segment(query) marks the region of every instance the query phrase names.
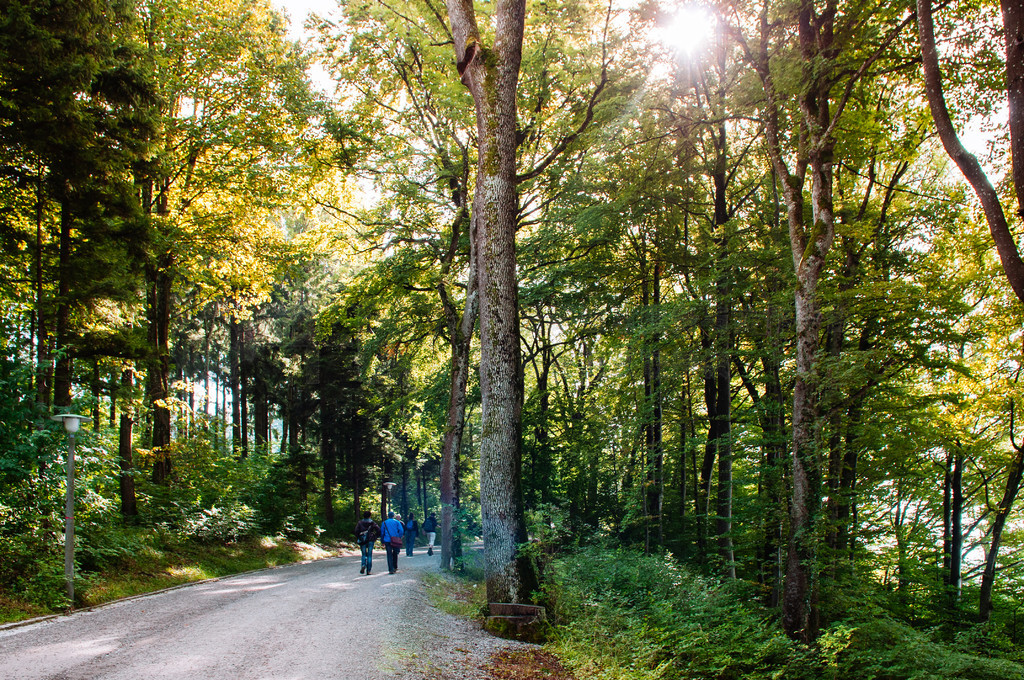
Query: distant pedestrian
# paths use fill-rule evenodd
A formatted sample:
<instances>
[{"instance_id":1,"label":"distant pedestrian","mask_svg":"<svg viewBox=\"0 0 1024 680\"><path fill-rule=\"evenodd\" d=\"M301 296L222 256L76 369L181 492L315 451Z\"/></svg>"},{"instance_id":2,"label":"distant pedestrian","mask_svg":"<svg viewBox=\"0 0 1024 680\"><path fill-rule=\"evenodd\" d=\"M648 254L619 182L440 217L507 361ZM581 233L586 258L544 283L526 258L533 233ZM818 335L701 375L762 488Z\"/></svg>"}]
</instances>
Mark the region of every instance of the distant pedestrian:
<instances>
[{"instance_id":1,"label":"distant pedestrian","mask_svg":"<svg viewBox=\"0 0 1024 680\"><path fill-rule=\"evenodd\" d=\"M428 551L428 556L433 556L433 548L436 536L437 526L437 521L435 513L431 513L422 525L422 529L426 536Z\"/></svg>"},{"instance_id":2,"label":"distant pedestrian","mask_svg":"<svg viewBox=\"0 0 1024 680\"><path fill-rule=\"evenodd\" d=\"M364 511L363 518L359 521L355 527L355 533L357 542L360 546L362 554L360 572L362 574L370 575L372 567L372 556L374 544L380 534L380 527L372 520L370 511Z\"/></svg>"},{"instance_id":3,"label":"distant pedestrian","mask_svg":"<svg viewBox=\"0 0 1024 680\"><path fill-rule=\"evenodd\" d=\"M419 532L419 526L414 516L410 514L409 518L405 523L405 541L406 553L408 557L412 557L416 539Z\"/></svg>"},{"instance_id":4,"label":"distant pedestrian","mask_svg":"<svg viewBox=\"0 0 1024 680\"><path fill-rule=\"evenodd\" d=\"M395 513L392 511L388 511L388 519L384 520L381 527L381 539L386 551L389 574L394 574L397 570L397 558L402 546L402 537L404 533L404 529L400 520L395 518Z\"/></svg>"}]
</instances>

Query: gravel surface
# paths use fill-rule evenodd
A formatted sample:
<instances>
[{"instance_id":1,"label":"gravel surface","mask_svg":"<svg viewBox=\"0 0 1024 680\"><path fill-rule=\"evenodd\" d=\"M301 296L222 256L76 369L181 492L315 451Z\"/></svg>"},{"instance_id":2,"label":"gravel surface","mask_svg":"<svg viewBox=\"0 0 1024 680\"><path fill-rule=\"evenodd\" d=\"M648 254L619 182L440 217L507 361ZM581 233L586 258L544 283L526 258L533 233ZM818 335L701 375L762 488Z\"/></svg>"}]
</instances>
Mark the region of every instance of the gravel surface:
<instances>
[{"instance_id":1,"label":"gravel surface","mask_svg":"<svg viewBox=\"0 0 1024 680\"><path fill-rule=\"evenodd\" d=\"M535 645L495 637L484 631L477 623L442 612L431 605L422 583L417 581L408 583L407 592L408 601L401 610L390 610L390 626L398 632L394 653L403 660L400 671L394 676L403 680L485 680L488 676L486 669L492 656L500 652L536 649Z\"/></svg>"},{"instance_id":2,"label":"gravel surface","mask_svg":"<svg viewBox=\"0 0 1024 680\"><path fill-rule=\"evenodd\" d=\"M474 624L432 608L420 577L425 570L437 569L438 558L419 553L412 558L400 557L398 574L388 575L383 551L376 552L373 576L360 576L358 554L250 573L140 597L24 626L0 629L0 679L9 680L253 680L257 679L308 680L329 678L371 680L485 680L490 656L504 650L533 648L526 644L494 638Z\"/></svg>"}]
</instances>

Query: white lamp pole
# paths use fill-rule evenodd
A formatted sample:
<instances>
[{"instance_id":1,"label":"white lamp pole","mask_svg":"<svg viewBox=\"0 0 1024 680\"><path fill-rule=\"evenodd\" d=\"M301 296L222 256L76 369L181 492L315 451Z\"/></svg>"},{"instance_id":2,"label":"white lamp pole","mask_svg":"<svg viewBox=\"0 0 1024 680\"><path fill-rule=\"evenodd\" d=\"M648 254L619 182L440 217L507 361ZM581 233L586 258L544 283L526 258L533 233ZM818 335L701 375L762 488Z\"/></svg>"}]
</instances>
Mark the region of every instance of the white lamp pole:
<instances>
[{"instance_id":1,"label":"white lamp pole","mask_svg":"<svg viewBox=\"0 0 1024 680\"><path fill-rule=\"evenodd\" d=\"M74 607L74 517L74 462L75 436L79 429L81 423L91 421L91 418L74 414L59 414L51 416L52 421L61 421L69 437L69 447L66 465L67 482L66 487L65 518L65 569L66 589L72 607Z\"/></svg>"},{"instance_id":2,"label":"white lamp pole","mask_svg":"<svg viewBox=\"0 0 1024 680\"><path fill-rule=\"evenodd\" d=\"M397 484L392 481L387 481L383 483L386 490L386 504L383 513L383 520L387 518L388 509L391 504L391 491Z\"/></svg>"}]
</instances>

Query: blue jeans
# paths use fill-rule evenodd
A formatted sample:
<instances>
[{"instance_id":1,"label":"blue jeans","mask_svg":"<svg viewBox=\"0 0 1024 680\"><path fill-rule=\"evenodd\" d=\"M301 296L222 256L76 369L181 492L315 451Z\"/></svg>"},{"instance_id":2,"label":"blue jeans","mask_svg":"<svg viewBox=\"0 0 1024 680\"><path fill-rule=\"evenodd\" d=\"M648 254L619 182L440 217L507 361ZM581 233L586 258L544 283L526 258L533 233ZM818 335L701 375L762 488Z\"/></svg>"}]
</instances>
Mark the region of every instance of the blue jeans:
<instances>
[{"instance_id":1,"label":"blue jeans","mask_svg":"<svg viewBox=\"0 0 1024 680\"><path fill-rule=\"evenodd\" d=\"M413 556L413 551L417 534L416 532L411 531L407 531L404 536L405 545L406 553L409 557Z\"/></svg>"},{"instance_id":2,"label":"blue jeans","mask_svg":"<svg viewBox=\"0 0 1024 680\"><path fill-rule=\"evenodd\" d=\"M361 546L362 555L361 558L361 567L365 569L368 574L372 567L372 557L374 542L371 541Z\"/></svg>"}]
</instances>

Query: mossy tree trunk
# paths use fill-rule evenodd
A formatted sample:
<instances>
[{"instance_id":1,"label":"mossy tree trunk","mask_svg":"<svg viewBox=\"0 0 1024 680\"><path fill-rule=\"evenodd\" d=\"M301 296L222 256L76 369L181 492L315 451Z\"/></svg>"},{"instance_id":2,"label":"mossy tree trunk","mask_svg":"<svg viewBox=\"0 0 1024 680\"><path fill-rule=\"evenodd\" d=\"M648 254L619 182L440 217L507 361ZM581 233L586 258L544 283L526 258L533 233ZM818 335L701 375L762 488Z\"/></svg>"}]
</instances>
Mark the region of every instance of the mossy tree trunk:
<instances>
[{"instance_id":1,"label":"mossy tree trunk","mask_svg":"<svg viewBox=\"0 0 1024 680\"><path fill-rule=\"evenodd\" d=\"M446 0L459 74L474 98L477 126L478 164L471 225L477 245L477 276L480 305L482 429L480 447L481 505L488 599L493 602L525 602L536 585L536 576L530 560L519 552L526 536L521 485L521 431L522 387L515 241L518 207L516 176L517 91L525 21L525 0L498 0L494 7L494 45L485 45L471 0Z\"/></svg>"}]
</instances>

